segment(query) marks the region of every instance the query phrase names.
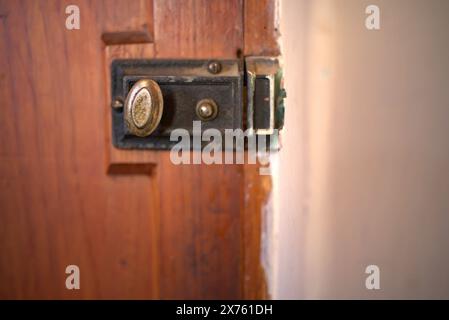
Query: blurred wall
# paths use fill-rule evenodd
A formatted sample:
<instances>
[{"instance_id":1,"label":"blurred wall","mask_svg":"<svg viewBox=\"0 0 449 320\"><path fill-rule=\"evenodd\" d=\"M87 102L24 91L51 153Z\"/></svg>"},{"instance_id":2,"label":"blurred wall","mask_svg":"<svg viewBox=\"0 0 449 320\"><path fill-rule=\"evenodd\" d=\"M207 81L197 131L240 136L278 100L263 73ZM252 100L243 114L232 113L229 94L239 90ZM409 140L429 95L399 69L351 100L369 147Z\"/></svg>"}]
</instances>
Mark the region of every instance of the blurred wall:
<instances>
[{"instance_id":1,"label":"blurred wall","mask_svg":"<svg viewBox=\"0 0 449 320\"><path fill-rule=\"evenodd\" d=\"M275 160L278 172L274 174L274 205L271 267L269 277L271 294L275 298L449 298L449 1L398 0L392 1L336 0L280 0L281 27L287 100L286 123L282 138L283 148ZM365 28L365 9L370 3L380 6L381 30L370 31ZM370 263L380 267L380 290L366 290L365 285L365 269Z\"/></svg>"}]
</instances>

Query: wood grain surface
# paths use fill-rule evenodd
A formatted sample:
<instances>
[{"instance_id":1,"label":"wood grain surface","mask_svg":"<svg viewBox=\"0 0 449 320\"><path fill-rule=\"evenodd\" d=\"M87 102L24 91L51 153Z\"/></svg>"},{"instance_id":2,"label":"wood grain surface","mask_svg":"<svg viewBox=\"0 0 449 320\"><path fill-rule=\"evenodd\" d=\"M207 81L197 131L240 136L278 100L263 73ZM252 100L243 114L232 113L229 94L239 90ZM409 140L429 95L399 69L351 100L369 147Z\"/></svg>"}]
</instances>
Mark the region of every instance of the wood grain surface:
<instances>
[{"instance_id":1,"label":"wood grain surface","mask_svg":"<svg viewBox=\"0 0 449 320\"><path fill-rule=\"evenodd\" d=\"M79 298L221 299L260 298L267 296L260 260L261 209L270 190L269 178L258 176L257 165L172 165L168 152L116 150L110 143L109 63L115 58L236 58L247 52L254 52L257 41L243 29L250 25L253 30L264 18L248 24L250 6L239 0L155 1L97 1L77 0L81 15L81 30L67 30L65 7L74 1L39 0L13 1L1 0L0 5L0 269L0 298L74 299ZM71 264L79 265L81 272L81 290L65 289L65 267ZM271 4L264 1L262 10L272 10Z\"/></svg>"}]
</instances>

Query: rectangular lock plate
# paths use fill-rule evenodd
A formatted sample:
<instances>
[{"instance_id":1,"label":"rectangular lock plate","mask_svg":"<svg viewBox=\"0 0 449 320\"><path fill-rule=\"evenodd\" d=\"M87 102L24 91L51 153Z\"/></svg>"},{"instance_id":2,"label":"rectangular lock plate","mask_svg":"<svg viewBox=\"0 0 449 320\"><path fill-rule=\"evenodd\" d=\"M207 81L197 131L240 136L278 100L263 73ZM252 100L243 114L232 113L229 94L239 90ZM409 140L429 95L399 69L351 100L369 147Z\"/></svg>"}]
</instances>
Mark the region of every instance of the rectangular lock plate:
<instances>
[{"instance_id":1,"label":"rectangular lock plate","mask_svg":"<svg viewBox=\"0 0 449 320\"><path fill-rule=\"evenodd\" d=\"M245 74L245 63L241 60L142 60L138 59L130 60L116 60L111 63L112 109L112 141L115 147L127 149L169 149L179 141L170 141L170 135L174 129L184 129L188 131L193 141L193 121L201 121L201 132L213 128L224 134L226 129L249 129L250 134L261 134L268 135L272 134L275 127L276 92L275 77L278 70L277 60L268 58L247 59L248 68ZM149 79L155 81L159 87L162 94L163 104L162 116L155 130L149 136L138 136L133 134L127 126L123 105L133 85L141 79ZM216 109L216 116L207 120L203 119L198 111L199 102L205 100L214 102Z\"/></svg>"}]
</instances>

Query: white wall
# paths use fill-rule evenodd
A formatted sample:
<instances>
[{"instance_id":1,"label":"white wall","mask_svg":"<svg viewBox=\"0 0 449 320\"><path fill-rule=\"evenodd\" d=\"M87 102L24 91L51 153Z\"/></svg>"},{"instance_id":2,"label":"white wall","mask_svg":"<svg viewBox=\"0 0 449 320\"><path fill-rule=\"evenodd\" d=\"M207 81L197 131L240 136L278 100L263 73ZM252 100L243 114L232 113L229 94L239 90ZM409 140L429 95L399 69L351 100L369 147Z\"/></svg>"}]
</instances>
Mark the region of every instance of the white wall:
<instances>
[{"instance_id":1,"label":"white wall","mask_svg":"<svg viewBox=\"0 0 449 320\"><path fill-rule=\"evenodd\" d=\"M449 298L449 1L396 0L392 1L334 0L283 0L281 4L281 28L287 98L286 123L282 138L283 148L277 159L278 172L274 176L274 205L271 272L269 276L271 293L274 298ZM376 3L381 8L381 31L370 31L365 28L365 6ZM381 272L381 291L370 291L365 288L365 267L370 264L379 265Z\"/></svg>"}]
</instances>

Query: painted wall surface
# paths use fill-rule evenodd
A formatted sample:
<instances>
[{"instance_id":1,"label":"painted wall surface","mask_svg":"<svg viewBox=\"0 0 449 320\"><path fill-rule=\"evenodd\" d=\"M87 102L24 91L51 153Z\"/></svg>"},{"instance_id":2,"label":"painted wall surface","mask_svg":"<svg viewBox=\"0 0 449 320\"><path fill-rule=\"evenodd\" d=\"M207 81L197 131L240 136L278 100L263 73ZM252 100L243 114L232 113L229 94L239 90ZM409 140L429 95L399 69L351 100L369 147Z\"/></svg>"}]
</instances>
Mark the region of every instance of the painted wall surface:
<instances>
[{"instance_id":1,"label":"painted wall surface","mask_svg":"<svg viewBox=\"0 0 449 320\"><path fill-rule=\"evenodd\" d=\"M271 267L269 276L271 293L274 298L449 298L449 1L397 0L393 1L337 0L281 0L281 27L287 97L286 123L282 138L283 149L276 157L277 171L274 175L274 205ZM380 31L370 31L365 26L365 9L370 3L380 7ZM365 268L372 263L380 267L380 290L366 290L365 285Z\"/></svg>"}]
</instances>

